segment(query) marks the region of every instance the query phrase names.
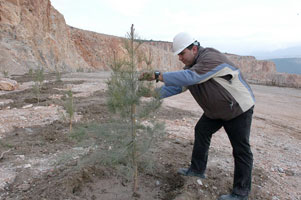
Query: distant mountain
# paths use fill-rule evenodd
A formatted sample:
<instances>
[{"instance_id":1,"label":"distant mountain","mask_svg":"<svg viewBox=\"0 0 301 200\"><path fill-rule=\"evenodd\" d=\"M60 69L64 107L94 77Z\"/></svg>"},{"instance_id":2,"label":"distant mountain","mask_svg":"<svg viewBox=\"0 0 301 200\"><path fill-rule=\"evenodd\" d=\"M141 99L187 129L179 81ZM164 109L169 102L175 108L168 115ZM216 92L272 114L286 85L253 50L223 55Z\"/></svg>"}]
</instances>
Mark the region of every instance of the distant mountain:
<instances>
[{"instance_id":1,"label":"distant mountain","mask_svg":"<svg viewBox=\"0 0 301 200\"><path fill-rule=\"evenodd\" d=\"M270 61L273 61L275 63L277 72L287 73L294 74L301 74L301 58L278 58L274 59L270 59Z\"/></svg>"},{"instance_id":2,"label":"distant mountain","mask_svg":"<svg viewBox=\"0 0 301 200\"><path fill-rule=\"evenodd\" d=\"M263 60L273 59L278 58L301 58L301 44L300 46L296 46L283 49L279 49L274 51L269 52L265 51L259 52L255 52L251 53L251 55L256 57L256 59Z\"/></svg>"}]
</instances>

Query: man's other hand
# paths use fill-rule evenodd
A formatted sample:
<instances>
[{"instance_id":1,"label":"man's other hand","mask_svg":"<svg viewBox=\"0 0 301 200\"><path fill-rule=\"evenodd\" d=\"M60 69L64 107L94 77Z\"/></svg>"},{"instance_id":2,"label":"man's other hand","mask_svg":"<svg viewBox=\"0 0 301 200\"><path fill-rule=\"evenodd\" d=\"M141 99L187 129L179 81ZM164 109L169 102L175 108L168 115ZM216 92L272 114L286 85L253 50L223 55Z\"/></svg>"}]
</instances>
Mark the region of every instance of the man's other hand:
<instances>
[{"instance_id":1,"label":"man's other hand","mask_svg":"<svg viewBox=\"0 0 301 200\"><path fill-rule=\"evenodd\" d=\"M155 80L155 77L154 72L142 72L139 77L139 80L142 81L146 80L147 81L151 81Z\"/></svg>"}]
</instances>

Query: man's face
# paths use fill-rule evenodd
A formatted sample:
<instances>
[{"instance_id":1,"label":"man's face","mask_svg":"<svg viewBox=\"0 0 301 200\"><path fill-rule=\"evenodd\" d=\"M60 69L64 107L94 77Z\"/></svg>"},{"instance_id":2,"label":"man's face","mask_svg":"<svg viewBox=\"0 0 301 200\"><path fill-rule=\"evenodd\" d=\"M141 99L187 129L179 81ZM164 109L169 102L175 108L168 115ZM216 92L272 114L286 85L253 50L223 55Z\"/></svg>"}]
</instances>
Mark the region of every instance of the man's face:
<instances>
[{"instance_id":1,"label":"man's face","mask_svg":"<svg viewBox=\"0 0 301 200\"><path fill-rule=\"evenodd\" d=\"M180 53L178 54L179 58L180 61L186 65L184 66L190 66L194 63L196 55L197 55L197 46L193 46L191 50L190 50L186 48Z\"/></svg>"}]
</instances>

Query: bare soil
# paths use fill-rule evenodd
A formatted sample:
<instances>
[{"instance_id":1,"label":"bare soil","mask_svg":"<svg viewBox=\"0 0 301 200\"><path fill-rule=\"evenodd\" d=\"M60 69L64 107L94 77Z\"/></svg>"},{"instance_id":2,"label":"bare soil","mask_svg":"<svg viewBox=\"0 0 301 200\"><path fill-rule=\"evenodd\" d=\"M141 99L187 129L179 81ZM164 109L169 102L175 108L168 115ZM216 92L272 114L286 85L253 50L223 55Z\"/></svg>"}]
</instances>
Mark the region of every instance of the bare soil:
<instances>
[{"instance_id":1,"label":"bare soil","mask_svg":"<svg viewBox=\"0 0 301 200\"><path fill-rule=\"evenodd\" d=\"M157 114L157 120L164 122L166 127L166 135L150 150L155 158L155 165L152 171L140 169L138 197L132 197L132 183L119 174L114 168L97 163L84 163L85 158L93 153L99 147L91 145L81 146L75 140L70 137L68 124L64 118L65 112L63 107L65 92L69 89L73 90L76 115L73 123L75 128L84 124L94 123L101 124L106 122L112 117L106 107L106 79L110 76L106 71L97 73L79 73L63 74L62 81L56 81L56 74L46 74L46 81L43 86L39 103L34 93L32 79L29 75L15 76L10 77L20 83L20 90L8 92L0 91L0 199L11 200L51 200L58 199L125 200L132 199L155 200L185 200L216 199L219 195L231 192L233 175L233 162L231 145L223 129L219 130L213 137L210 149L206 179L179 176L176 172L178 168L189 166L194 136L194 127L203 112L196 103L188 92L164 100L163 104ZM301 116L301 89L272 87L256 85L252 85L257 100L254 114L251 137L251 142L254 160L252 191L249 199L294 200L301 200Z\"/></svg>"}]
</instances>

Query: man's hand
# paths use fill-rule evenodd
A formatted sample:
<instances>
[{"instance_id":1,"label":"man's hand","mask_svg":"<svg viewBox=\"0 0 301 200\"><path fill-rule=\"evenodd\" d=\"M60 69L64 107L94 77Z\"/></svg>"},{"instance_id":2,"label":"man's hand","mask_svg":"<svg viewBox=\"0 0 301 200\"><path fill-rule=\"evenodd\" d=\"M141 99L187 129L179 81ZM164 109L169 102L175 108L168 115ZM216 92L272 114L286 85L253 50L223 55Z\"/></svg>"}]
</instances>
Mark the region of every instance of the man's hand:
<instances>
[{"instance_id":1,"label":"man's hand","mask_svg":"<svg viewBox=\"0 0 301 200\"><path fill-rule=\"evenodd\" d=\"M139 80L142 81L146 80L147 81L151 81L155 80L155 77L154 72L142 72L139 77Z\"/></svg>"}]
</instances>

